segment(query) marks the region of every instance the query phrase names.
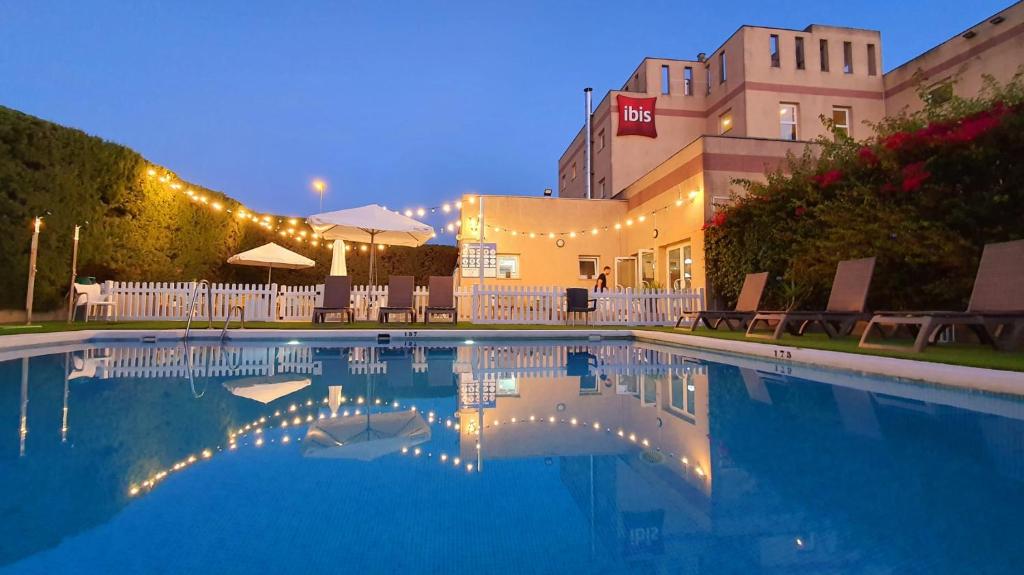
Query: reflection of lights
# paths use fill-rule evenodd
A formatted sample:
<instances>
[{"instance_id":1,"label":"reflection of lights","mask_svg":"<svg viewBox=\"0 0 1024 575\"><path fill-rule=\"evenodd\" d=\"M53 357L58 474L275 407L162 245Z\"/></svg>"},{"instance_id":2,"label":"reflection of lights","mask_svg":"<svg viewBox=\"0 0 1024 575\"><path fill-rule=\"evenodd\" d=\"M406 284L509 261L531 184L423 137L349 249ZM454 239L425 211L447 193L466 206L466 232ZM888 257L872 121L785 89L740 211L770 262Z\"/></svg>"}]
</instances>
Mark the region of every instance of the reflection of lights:
<instances>
[{"instance_id":1,"label":"reflection of lights","mask_svg":"<svg viewBox=\"0 0 1024 575\"><path fill-rule=\"evenodd\" d=\"M289 340L287 343L287 345L299 345L302 343L298 340L296 340L292 339L294 340Z\"/></svg>"}]
</instances>

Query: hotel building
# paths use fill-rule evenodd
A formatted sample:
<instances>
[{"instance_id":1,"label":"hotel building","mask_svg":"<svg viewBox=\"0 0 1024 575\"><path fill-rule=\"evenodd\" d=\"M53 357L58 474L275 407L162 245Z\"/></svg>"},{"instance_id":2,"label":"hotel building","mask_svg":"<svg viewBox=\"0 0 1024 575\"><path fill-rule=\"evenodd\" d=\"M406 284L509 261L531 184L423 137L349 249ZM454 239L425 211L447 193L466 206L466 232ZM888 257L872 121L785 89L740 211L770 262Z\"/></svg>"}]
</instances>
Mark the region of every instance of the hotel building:
<instances>
[{"instance_id":1,"label":"hotel building","mask_svg":"<svg viewBox=\"0 0 1024 575\"><path fill-rule=\"evenodd\" d=\"M692 60L645 58L618 89L604 94L590 116L591 149L590 198L586 190L585 127L575 135L558 162L558 197L483 196L485 243L494 243L497 257L485 268L485 282L498 284L590 287L604 266L613 268L608 287L708 288L704 272L703 225L741 189L736 179L764 179L766 173L783 165L788 154L802 154L811 139L831 135L821 118L855 139L871 136L868 124L924 105L918 93L935 98L977 95L987 75L1005 83L1024 65L1024 3L1019 2L900 66L883 74L883 43L878 31L818 25L796 30L743 25L717 49ZM459 239L462 253L480 240L479 212L466 198ZM479 271L464 261L459 276L464 283L479 281Z\"/></svg>"}]
</instances>

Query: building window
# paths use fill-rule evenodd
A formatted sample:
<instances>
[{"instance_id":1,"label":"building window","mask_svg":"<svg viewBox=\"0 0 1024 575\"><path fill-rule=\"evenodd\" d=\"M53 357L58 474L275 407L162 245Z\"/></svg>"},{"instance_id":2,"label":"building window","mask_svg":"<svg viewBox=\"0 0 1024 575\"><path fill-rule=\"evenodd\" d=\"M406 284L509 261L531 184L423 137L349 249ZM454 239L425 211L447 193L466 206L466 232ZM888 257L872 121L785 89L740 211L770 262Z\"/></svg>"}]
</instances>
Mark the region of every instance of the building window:
<instances>
[{"instance_id":1,"label":"building window","mask_svg":"<svg viewBox=\"0 0 1024 575\"><path fill-rule=\"evenodd\" d=\"M796 104L782 103L780 106L780 138L784 140L790 140L794 141L798 139L798 107Z\"/></svg>"},{"instance_id":2,"label":"building window","mask_svg":"<svg viewBox=\"0 0 1024 575\"><path fill-rule=\"evenodd\" d=\"M833 127L837 138L850 136L850 129L851 125L850 121L851 111L849 107L833 107Z\"/></svg>"},{"instance_id":3,"label":"building window","mask_svg":"<svg viewBox=\"0 0 1024 575\"><path fill-rule=\"evenodd\" d=\"M599 180L598 185L599 197L602 198L608 197L606 195L606 180L607 179L603 178Z\"/></svg>"},{"instance_id":4,"label":"building window","mask_svg":"<svg viewBox=\"0 0 1024 575\"><path fill-rule=\"evenodd\" d=\"M771 67L780 67L779 42L779 36L774 34L770 35L770 46Z\"/></svg>"},{"instance_id":5,"label":"building window","mask_svg":"<svg viewBox=\"0 0 1024 575\"><path fill-rule=\"evenodd\" d=\"M710 95L712 92L712 74L710 66L706 66L706 95Z\"/></svg>"},{"instance_id":6,"label":"building window","mask_svg":"<svg viewBox=\"0 0 1024 575\"><path fill-rule=\"evenodd\" d=\"M805 62L804 37L795 37L795 50L796 68L800 70L805 70Z\"/></svg>"},{"instance_id":7,"label":"building window","mask_svg":"<svg viewBox=\"0 0 1024 575\"><path fill-rule=\"evenodd\" d=\"M684 68L684 95L689 96L693 95L693 68L688 66Z\"/></svg>"},{"instance_id":8,"label":"building window","mask_svg":"<svg viewBox=\"0 0 1024 575\"><path fill-rule=\"evenodd\" d=\"M872 76L877 75L877 63L876 48L874 44L867 44L867 60L868 74Z\"/></svg>"},{"instance_id":9,"label":"building window","mask_svg":"<svg viewBox=\"0 0 1024 575\"><path fill-rule=\"evenodd\" d=\"M819 40L820 60L820 67L821 71L825 72L829 72L829 54L828 41L824 39Z\"/></svg>"},{"instance_id":10,"label":"building window","mask_svg":"<svg viewBox=\"0 0 1024 575\"><path fill-rule=\"evenodd\" d=\"M670 84L669 65L661 65L661 94L666 95L670 94Z\"/></svg>"},{"instance_id":11,"label":"building window","mask_svg":"<svg viewBox=\"0 0 1024 575\"><path fill-rule=\"evenodd\" d=\"M953 96L953 85L949 78L930 86L927 90L924 96L925 103L932 105L940 105L950 100Z\"/></svg>"},{"instance_id":12,"label":"building window","mask_svg":"<svg viewBox=\"0 0 1024 575\"><path fill-rule=\"evenodd\" d=\"M732 130L733 124L731 109L720 115L719 120L720 134L726 134Z\"/></svg>"},{"instance_id":13,"label":"building window","mask_svg":"<svg viewBox=\"0 0 1024 575\"><path fill-rule=\"evenodd\" d=\"M518 279L520 276L520 256L517 254L499 254L496 256L497 262L497 274L498 278L511 279Z\"/></svg>"},{"instance_id":14,"label":"building window","mask_svg":"<svg viewBox=\"0 0 1024 575\"><path fill-rule=\"evenodd\" d=\"M577 164L573 161L571 168L571 181L575 181L575 180L577 176Z\"/></svg>"},{"instance_id":15,"label":"building window","mask_svg":"<svg viewBox=\"0 0 1024 575\"><path fill-rule=\"evenodd\" d=\"M724 84L727 80L727 63L726 54L724 50L719 53L719 82Z\"/></svg>"},{"instance_id":16,"label":"building window","mask_svg":"<svg viewBox=\"0 0 1024 575\"><path fill-rule=\"evenodd\" d=\"M597 151L601 151L605 148L606 142L605 130L602 129L598 134L597 143Z\"/></svg>"},{"instance_id":17,"label":"building window","mask_svg":"<svg viewBox=\"0 0 1024 575\"><path fill-rule=\"evenodd\" d=\"M579 275L579 279L595 279L599 273L599 258L594 256L579 256L578 261Z\"/></svg>"},{"instance_id":18,"label":"building window","mask_svg":"<svg viewBox=\"0 0 1024 575\"><path fill-rule=\"evenodd\" d=\"M561 181L560 192L564 192L566 188L566 174L563 172L561 175Z\"/></svg>"},{"instance_id":19,"label":"building window","mask_svg":"<svg viewBox=\"0 0 1024 575\"><path fill-rule=\"evenodd\" d=\"M846 74L853 74L853 53L852 42L843 42L843 72Z\"/></svg>"}]
</instances>

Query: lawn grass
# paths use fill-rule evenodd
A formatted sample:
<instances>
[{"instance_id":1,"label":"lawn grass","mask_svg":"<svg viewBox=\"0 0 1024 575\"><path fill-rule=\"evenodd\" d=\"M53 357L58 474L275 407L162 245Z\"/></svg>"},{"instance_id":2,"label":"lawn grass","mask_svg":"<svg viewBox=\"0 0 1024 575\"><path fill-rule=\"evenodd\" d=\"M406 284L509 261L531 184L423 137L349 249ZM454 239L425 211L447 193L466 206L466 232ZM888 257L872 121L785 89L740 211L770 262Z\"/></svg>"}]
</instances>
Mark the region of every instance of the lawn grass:
<instances>
[{"instance_id":1,"label":"lawn grass","mask_svg":"<svg viewBox=\"0 0 1024 575\"><path fill-rule=\"evenodd\" d=\"M970 343L931 346L922 353L861 349L857 347L859 340L856 336L830 340L823 334L809 334L802 336L785 335L779 340L747 339L742 332L714 331L701 328L694 332L665 327L596 326L602 330L621 330L638 329L772 345L781 345L809 349L844 352L864 355L899 358L947 364L1015 371L1024 371L1024 352L997 352L989 347ZM301 322L246 322L246 328L253 329L293 330L344 329L380 329L451 330L456 331L477 329L498 330L520 330L535 329L555 331L581 328L581 326L508 324L478 325L467 323L433 323L429 325L396 323L383 326L375 322L334 323L316 324ZM56 321L38 323L36 327L8 324L0 326L0 336L39 333L86 330L129 329L148 330L184 329L186 322L157 321L68 323ZM193 323L195 330L207 327L204 322Z\"/></svg>"}]
</instances>

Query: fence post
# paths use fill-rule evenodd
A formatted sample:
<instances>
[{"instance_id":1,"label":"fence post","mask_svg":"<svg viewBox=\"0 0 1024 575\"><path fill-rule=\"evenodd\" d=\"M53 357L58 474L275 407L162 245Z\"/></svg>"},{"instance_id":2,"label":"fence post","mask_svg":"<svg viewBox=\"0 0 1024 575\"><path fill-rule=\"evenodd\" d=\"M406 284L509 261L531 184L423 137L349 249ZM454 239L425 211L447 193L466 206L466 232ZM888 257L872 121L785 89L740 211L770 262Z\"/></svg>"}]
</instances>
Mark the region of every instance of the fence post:
<instances>
[{"instance_id":1,"label":"fence post","mask_svg":"<svg viewBox=\"0 0 1024 575\"><path fill-rule=\"evenodd\" d=\"M478 317L478 303L479 295L478 291L479 286L475 284L471 286L471 298L470 302L471 306L471 323L477 323Z\"/></svg>"},{"instance_id":2,"label":"fence post","mask_svg":"<svg viewBox=\"0 0 1024 575\"><path fill-rule=\"evenodd\" d=\"M274 282L270 287L269 302L269 312L267 315L267 319L271 321L278 321L283 318L279 317L279 312L277 306L278 305L279 291L284 288L284 286L280 286Z\"/></svg>"}]
</instances>

